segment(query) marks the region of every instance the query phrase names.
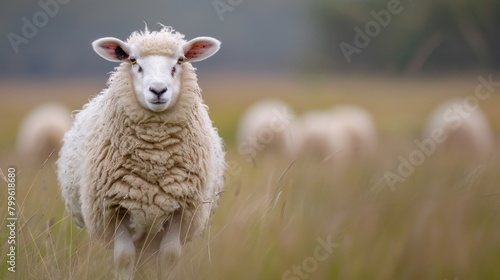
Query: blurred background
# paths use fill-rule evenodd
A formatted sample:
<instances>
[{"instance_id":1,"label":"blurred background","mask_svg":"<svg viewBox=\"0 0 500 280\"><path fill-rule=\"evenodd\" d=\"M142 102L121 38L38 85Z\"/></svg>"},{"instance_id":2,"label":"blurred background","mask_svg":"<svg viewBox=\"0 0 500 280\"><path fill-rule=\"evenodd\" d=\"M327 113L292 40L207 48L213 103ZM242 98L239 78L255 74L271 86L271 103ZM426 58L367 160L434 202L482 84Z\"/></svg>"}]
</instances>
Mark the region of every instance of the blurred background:
<instances>
[{"instance_id":1,"label":"blurred background","mask_svg":"<svg viewBox=\"0 0 500 280\"><path fill-rule=\"evenodd\" d=\"M113 256L101 245L88 241L84 231L77 229L64 211L56 178L57 144L42 153L41 160L21 144L23 138L36 139L22 133L23 120L42 103L61 103L69 112L78 109L105 87L107 78L116 65L94 54L90 42L102 37L115 37L125 40L133 31L145 29L159 30L159 23L171 26L189 39L199 36L213 36L222 42L221 50L213 57L195 65L205 101L210 108L210 115L226 144L230 168L226 175L226 190L209 234L187 247L186 254L174 275L175 279L307 279L291 269L298 264L310 279L499 279L500 239L498 182L500 121L498 88L500 79L500 0L308 0L210 0L206 1L60 0L19 1L2 0L0 8L0 168L4 171L12 164L19 168L18 200L21 208L19 258L20 274L7 274L2 246L0 279L73 279L75 275L105 279ZM283 101L298 119L310 112L345 104L359 106L369 113L378 139L374 158L353 165L339 172L325 160L299 158L295 160L273 154L249 162L237 147L240 121L251 104L270 99ZM402 157L407 158L416 149L415 140L422 139L428 119L436 108L449 99L463 101L475 95L480 84L484 93L490 93L487 99L478 101L478 107L484 114L493 143L486 151L488 159L472 166L454 153L445 156L432 155L396 188L377 188L388 171L397 172ZM320 238L332 237L338 246L326 261L317 261L313 270L307 261L313 254ZM0 239L6 236L4 211L0 211ZM3 190L0 196L1 206L7 199ZM34 149L45 144L37 140Z\"/></svg>"},{"instance_id":2,"label":"blurred background","mask_svg":"<svg viewBox=\"0 0 500 280\"><path fill-rule=\"evenodd\" d=\"M112 36L124 39L133 31L144 28L145 22L151 29L158 28L158 22L175 27L189 38L204 35L219 38L223 43L223 47L216 60L206 61L207 67L216 66L209 72L290 73L346 72L351 73L367 72L397 74L408 73L414 74L443 73L449 72L460 73L484 69L495 70L500 67L500 39L496 34L500 21L500 3L494 0L462 1L441 0L397 1L399 13L393 14L387 23L361 52L352 56L352 62L348 64L339 46L343 42L354 46L355 26L364 30L366 24L375 19L371 13L386 10L391 1L383 0L328 1L322 0L300 1L296 0L254 1L237 0L187 1L170 2L157 0L142 2L127 0L119 2L113 1L83 1L67 0L59 2L46 0L42 1L19 1L7 0L2 2L0 31L4 38L0 43L0 74L5 78L19 78L25 76L44 77L55 79L89 76L100 77L109 70L110 65L97 58L90 47L92 41L103 36ZM26 24L23 17L33 24L39 23L31 39L23 35L23 28ZM13 45L8 37L11 32L26 38L23 42ZM52 12L46 21L38 12L44 11L43 6Z\"/></svg>"}]
</instances>

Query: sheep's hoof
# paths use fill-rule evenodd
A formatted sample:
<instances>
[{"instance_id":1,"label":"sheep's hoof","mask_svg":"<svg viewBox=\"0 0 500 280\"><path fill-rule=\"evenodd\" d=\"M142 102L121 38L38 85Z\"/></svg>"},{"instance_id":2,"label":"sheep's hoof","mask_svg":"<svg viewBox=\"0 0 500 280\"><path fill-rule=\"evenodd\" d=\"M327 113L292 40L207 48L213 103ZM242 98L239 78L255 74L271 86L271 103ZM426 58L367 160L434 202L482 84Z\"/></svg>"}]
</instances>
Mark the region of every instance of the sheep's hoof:
<instances>
[{"instance_id":1,"label":"sheep's hoof","mask_svg":"<svg viewBox=\"0 0 500 280\"><path fill-rule=\"evenodd\" d=\"M133 255L128 252L124 253L120 252L119 256L115 256L115 259L116 279L120 279L129 280L133 279L134 269L134 259Z\"/></svg>"},{"instance_id":2,"label":"sheep's hoof","mask_svg":"<svg viewBox=\"0 0 500 280\"><path fill-rule=\"evenodd\" d=\"M161 262L165 264L171 265L175 264L178 259L179 259L181 252L181 244L178 242L169 242L162 247L161 254Z\"/></svg>"},{"instance_id":3,"label":"sheep's hoof","mask_svg":"<svg viewBox=\"0 0 500 280\"><path fill-rule=\"evenodd\" d=\"M131 275L126 272L122 271L118 271L115 276L115 279L120 280L131 280L133 279L133 275Z\"/></svg>"}]
</instances>

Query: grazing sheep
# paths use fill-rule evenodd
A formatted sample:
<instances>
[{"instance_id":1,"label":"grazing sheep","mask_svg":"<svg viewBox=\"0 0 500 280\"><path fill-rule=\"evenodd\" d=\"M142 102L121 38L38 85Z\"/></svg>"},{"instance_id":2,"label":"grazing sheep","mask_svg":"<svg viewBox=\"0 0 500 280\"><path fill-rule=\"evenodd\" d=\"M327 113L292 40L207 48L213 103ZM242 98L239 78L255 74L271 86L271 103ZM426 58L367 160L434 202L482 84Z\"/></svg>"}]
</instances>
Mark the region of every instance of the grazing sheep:
<instances>
[{"instance_id":1,"label":"grazing sheep","mask_svg":"<svg viewBox=\"0 0 500 280\"><path fill-rule=\"evenodd\" d=\"M447 101L433 111L428 120L424 132L424 136L428 139L432 139L432 147L434 151L434 144L439 152L452 155L457 159L468 161L475 163L483 161L488 159L494 147L494 137L488 119L479 107L470 106L465 100L453 99Z\"/></svg>"},{"instance_id":2,"label":"grazing sheep","mask_svg":"<svg viewBox=\"0 0 500 280\"><path fill-rule=\"evenodd\" d=\"M293 130L298 132L295 134L298 144L297 155L319 157L324 160L328 160L332 159L336 162L340 163L344 163L355 158L371 158L375 152L377 141L376 132L371 115L363 109L355 106L347 105L339 106L327 111L310 111L304 114L296 124L297 129Z\"/></svg>"},{"instance_id":3,"label":"grazing sheep","mask_svg":"<svg viewBox=\"0 0 500 280\"><path fill-rule=\"evenodd\" d=\"M222 142L208 115L208 108L203 102L195 71L190 62L201 61L215 54L220 49L220 41L209 37L199 37L186 42L183 35L168 27L164 27L159 31L148 31L134 32L125 42L115 38L104 38L94 41L92 45L97 54L108 60L121 63L110 76L107 88L94 98L76 115L73 127L65 136L58 163L58 176L67 210L74 218L77 225L86 229L90 237L114 245L114 260L120 276L128 279L132 277L137 253L146 250L159 253L160 260L173 261L180 255L181 245L202 234L210 218L218 204L219 196L223 189L223 174L226 167Z\"/></svg>"},{"instance_id":4,"label":"grazing sheep","mask_svg":"<svg viewBox=\"0 0 500 280\"><path fill-rule=\"evenodd\" d=\"M272 151L276 151L284 156L290 150L292 145L290 133L290 123L294 116L290 107L282 101L274 100L265 100L255 104L248 109L241 119L237 133L238 150L241 156L245 156L250 161L254 160L260 152L265 150Z\"/></svg>"},{"instance_id":5,"label":"grazing sheep","mask_svg":"<svg viewBox=\"0 0 500 280\"><path fill-rule=\"evenodd\" d=\"M330 112L314 110L305 113L293 125L294 137L297 147L295 151L296 156L303 156L324 159L334 155L341 156L345 154L341 151L350 143L346 142L347 138L335 121L332 120Z\"/></svg>"},{"instance_id":6,"label":"grazing sheep","mask_svg":"<svg viewBox=\"0 0 500 280\"><path fill-rule=\"evenodd\" d=\"M377 133L372 115L364 109L360 107L352 105L342 105L336 107L331 111L333 120L340 126L347 135L348 141L350 148L350 158L365 159L372 158L376 152L378 143L377 138Z\"/></svg>"},{"instance_id":7,"label":"grazing sheep","mask_svg":"<svg viewBox=\"0 0 500 280\"><path fill-rule=\"evenodd\" d=\"M36 108L26 116L21 125L18 134L16 142L16 153L24 162L31 163L40 163L46 160L52 152L57 154L61 147L64 134L71 128L72 121L70 112L67 108L60 104L54 103L47 103L41 105Z\"/></svg>"}]
</instances>

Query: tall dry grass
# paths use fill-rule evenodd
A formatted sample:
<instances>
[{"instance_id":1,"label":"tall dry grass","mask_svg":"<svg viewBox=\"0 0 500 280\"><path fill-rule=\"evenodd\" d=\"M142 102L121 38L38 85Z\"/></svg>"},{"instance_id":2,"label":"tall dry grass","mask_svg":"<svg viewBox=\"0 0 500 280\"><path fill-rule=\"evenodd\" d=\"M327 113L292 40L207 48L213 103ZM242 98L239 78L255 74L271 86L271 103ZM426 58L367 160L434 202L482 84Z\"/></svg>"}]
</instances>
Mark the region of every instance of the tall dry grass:
<instances>
[{"instance_id":1,"label":"tall dry grass","mask_svg":"<svg viewBox=\"0 0 500 280\"><path fill-rule=\"evenodd\" d=\"M355 81L346 80L336 87L329 82L314 83L314 94L305 80L298 86L287 84L257 84L220 86L208 82L204 92L213 119L228 143L228 159L233 165L226 175L226 190L212 222L203 237L183 247L183 255L167 277L171 279L282 279L362 279L500 279L500 228L498 207L500 203L498 151L493 154L490 162L472 168L450 156L439 154L432 155L403 182L391 188L379 182L385 171L395 171L398 155L408 155L428 112L443 99L452 95L465 96L474 89L474 81L466 81L460 86L432 81L425 83L367 81L365 88ZM6 270L6 211L0 209L0 279L108 279L113 275L112 253L105 245L89 240L84 230L77 229L65 212L55 177L54 154L41 166L23 166L10 151L9 145L15 137L15 125L29 106L14 98L15 107L1 104L0 118L9 122L0 124L10 132L3 135L0 164L3 171L11 164L18 165L18 227L17 272L12 274ZM381 137L381 146L374 161L354 164L339 175L328 161L301 157L293 162L270 155L262 156L253 164L237 153L231 139L239 115L247 104L267 94L284 98L301 112L314 107L323 108L346 102L361 104L373 112ZM483 107L495 127L499 129L500 117L496 112L500 99L494 96ZM157 275L145 267L137 271L137 279L154 279ZM330 252L318 248L322 242L329 240L336 245ZM7 193L3 187L0 193L0 205L5 205ZM88 87L82 86L79 100L85 100ZM436 92L443 91L443 95L431 95L428 91ZM69 104L75 101L57 95ZM317 258L316 250L321 250L321 260ZM255 90L261 91L257 97L251 94Z\"/></svg>"}]
</instances>

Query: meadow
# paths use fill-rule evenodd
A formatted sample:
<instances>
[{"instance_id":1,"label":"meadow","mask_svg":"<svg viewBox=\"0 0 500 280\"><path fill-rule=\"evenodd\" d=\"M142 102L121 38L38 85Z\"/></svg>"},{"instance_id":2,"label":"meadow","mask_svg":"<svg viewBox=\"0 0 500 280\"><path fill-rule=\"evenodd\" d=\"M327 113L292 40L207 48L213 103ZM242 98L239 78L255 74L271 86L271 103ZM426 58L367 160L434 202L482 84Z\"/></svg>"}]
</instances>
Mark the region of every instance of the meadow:
<instances>
[{"instance_id":1,"label":"meadow","mask_svg":"<svg viewBox=\"0 0 500 280\"><path fill-rule=\"evenodd\" d=\"M183 255L171 272L169 279L481 279L500 279L500 205L499 174L500 160L498 148L489 161L472 167L450 155L436 153L425 157L423 163L401 182L389 186L383 178L387 171L396 172L400 156L406 158L416 147L413 140L422 138L421 131L428 115L439 103L451 97L466 98L473 95L479 83L476 75L423 78L343 76L297 77L242 77L199 73L204 98L210 109L210 115L226 143L227 157L230 167L226 173L226 188L212 222L203 237L183 247ZM3 81L0 85L0 167L5 176L9 166L16 166L17 176L16 210L18 219L16 233L16 272L8 271L7 184L2 181L0 193L0 279L112 279L112 252L103 244L90 240L84 230L78 229L64 210L55 174L55 154L50 155L45 162L34 165L22 164L13 151L17 130L23 116L38 104L49 101L62 102L73 110L78 109L105 85L104 79L60 82L36 81ZM291 161L272 154L263 154L250 163L235 148L235 134L239 118L250 104L264 98L282 99L293 107L297 115L310 109L325 109L337 104L355 104L365 107L373 114L379 135L379 148L375 160L352 164L339 175L327 159L301 158ZM478 102L488 117L498 140L500 135L500 97L496 88L487 99ZM137 273L137 279L154 279L154 274L141 267Z\"/></svg>"}]
</instances>

